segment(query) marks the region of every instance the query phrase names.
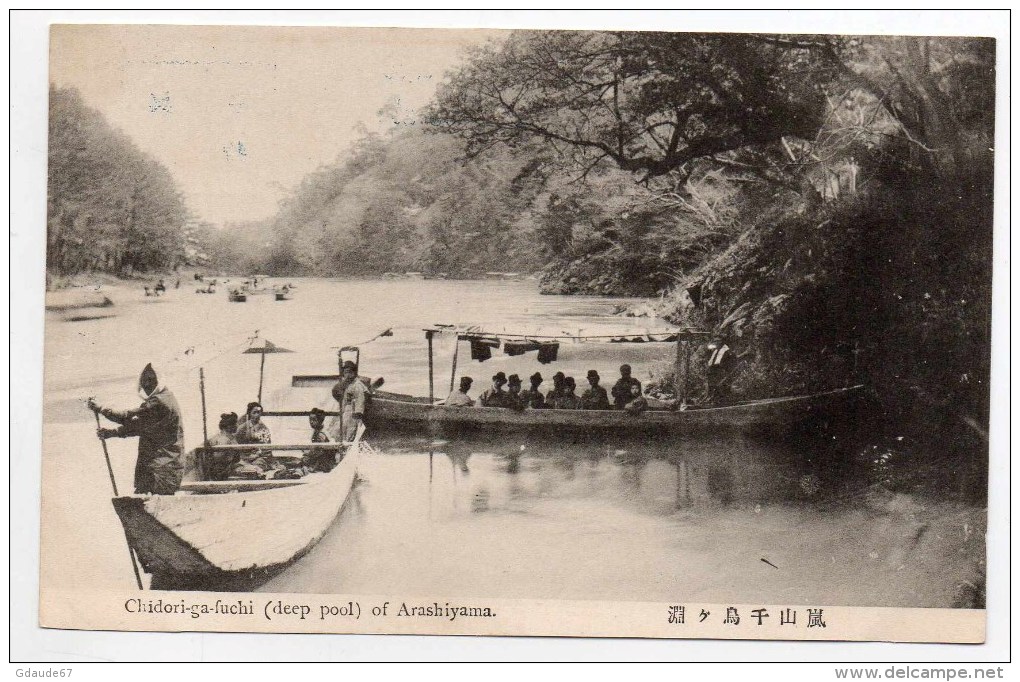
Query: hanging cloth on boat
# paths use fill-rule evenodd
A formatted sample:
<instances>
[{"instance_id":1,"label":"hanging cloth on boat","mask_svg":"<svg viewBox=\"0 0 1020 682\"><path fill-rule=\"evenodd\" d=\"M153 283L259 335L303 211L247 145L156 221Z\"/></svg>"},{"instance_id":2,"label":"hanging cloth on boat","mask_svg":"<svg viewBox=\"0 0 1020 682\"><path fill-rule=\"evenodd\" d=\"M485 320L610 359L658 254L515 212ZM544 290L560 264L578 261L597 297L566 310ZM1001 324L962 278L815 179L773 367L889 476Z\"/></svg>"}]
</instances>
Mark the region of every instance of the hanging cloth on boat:
<instances>
[{"instance_id":1,"label":"hanging cloth on boat","mask_svg":"<svg viewBox=\"0 0 1020 682\"><path fill-rule=\"evenodd\" d=\"M538 362L541 364L548 364L557 360L559 344L554 342L545 342L539 344L538 353Z\"/></svg>"},{"instance_id":2,"label":"hanging cloth on boat","mask_svg":"<svg viewBox=\"0 0 1020 682\"><path fill-rule=\"evenodd\" d=\"M492 357L492 349L499 347L500 343L498 339L490 339L475 337L464 337L470 342L471 350L471 359L481 362L488 360Z\"/></svg>"},{"instance_id":3,"label":"hanging cloth on boat","mask_svg":"<svg viewBox=\"0 0 1020 682\"><path fill-rule=\"evenodd\" d=\"M528 340L508 340L503 343L504 353L509 356L517 356L522 355L527 352L540 349L542 345L537 342Z\"/></svg>"}]
</instances>

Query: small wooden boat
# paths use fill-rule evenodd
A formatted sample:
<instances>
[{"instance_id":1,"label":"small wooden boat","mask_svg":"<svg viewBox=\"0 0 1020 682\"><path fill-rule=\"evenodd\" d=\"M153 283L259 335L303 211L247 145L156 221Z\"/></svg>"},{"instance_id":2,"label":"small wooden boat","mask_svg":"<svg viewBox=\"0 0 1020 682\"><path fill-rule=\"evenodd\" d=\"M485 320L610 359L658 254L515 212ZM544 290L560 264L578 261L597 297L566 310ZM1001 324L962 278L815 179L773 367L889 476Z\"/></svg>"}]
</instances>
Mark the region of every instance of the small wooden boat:
<instances>
[{"instance_id":1,"label":"small wooden boat","mask_svg":"<svg viewBox=\"0 0 1020 682\"><path fill-rule=\"evenodd\" d=\"M854 386L817 394L750 401L727 406L666 410L652 409L634 414L619 410L567 410L549 409L517 411L501 408L471 407L449 407L430 403L428 399L379 391L371 396L365 419L370 428L425 428L433 432L449 434L471 429L514 430L625 435L657 434L692 435L730 429L747 431L768 430L786 430L812 418L830 416L849 409L864 387Z\"/></svg>"},{"instance_id":2,"label":"small wooden boat","mask_svg":"<svg viewBox=\"0 0 1020 682\"><path fill-rule=\"evenodd\" d=\"M247 293L241 290L231 290L228 294L228 301L233 302L247 302Z\"/></svg>"},{"instance_id":3,"label":"small wooden boat","mask_svg":"<svg viewBox=\"0 0 1020 682\"><path fill-rule=\"evenodd\" d=\"M327 530L347 500L354 483L362 451L360 443L363 427L352 444L271 446L283 450L312 449L318 447L346 447L346 452L340 463L329 473L317 473L291 480L254 480L202 481L184 484L176 495L130 495L113 498L113 505L123 525L129 544L146 572L153 574L151 589L206 590L249 590L267 580L310 550Z\"/></svg>"}]
</instances>

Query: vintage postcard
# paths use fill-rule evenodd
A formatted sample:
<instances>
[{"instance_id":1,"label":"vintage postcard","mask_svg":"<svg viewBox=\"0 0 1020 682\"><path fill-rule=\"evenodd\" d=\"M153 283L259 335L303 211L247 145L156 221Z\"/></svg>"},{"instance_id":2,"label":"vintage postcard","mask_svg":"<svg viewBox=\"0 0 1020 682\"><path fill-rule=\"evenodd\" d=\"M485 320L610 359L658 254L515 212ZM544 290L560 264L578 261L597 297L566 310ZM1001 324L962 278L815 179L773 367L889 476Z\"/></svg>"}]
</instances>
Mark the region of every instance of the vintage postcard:
<instances>
[{"instance_id":1,"label":"vintage postcard","mask_svg":"<svg viewBox=\"0 0 1020 682\"><path fill-rule=\"evenodd\" d=\"M977 643L985 641L988 498L996 41L991 38L760 33L139 25L53 25L50 30L40 626L60 629L891 641Z\"/></svg>"}]
</instances>

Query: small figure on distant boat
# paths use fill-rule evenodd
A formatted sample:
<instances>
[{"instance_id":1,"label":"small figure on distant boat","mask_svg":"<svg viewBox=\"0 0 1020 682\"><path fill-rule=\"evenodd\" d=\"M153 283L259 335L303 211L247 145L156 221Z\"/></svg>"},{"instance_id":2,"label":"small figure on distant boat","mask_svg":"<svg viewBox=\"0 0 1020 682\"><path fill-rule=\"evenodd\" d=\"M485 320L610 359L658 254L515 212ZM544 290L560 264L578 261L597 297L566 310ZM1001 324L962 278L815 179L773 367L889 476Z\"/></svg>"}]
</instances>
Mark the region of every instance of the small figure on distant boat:
<instances>
[{"instance_id":1,"label":"small figure on distant boat","mask_svg":"<svg viewBox=\"0 0 1020 682\"><path fill-rule=\"evenodd\" d=\"M641 383L635 378L631 376L632 369L629 364L625 364L620 367L620 372L621 376L612 389L613 402L615 409L624 409L626 405L634 400L635 396L635 386L637 396L641 396Z\"/></svg>"},{"instance_id":2,"label":"small figure on distant boat","mask_svg":"<svg viewBox=\"0 0 1020 682\"><path fill-rule=\"evenodd\" d=\"M146 297L150 297L155 295L152 289L148 286L144 286L144 292Z\"/></svg>"},{"instance_id":3,"label":"small figure on distant boat","mask_svg":"<svg viewBox=\"0 0 1020 682\"><path fill-rule=\"evenodd\" d=\"M507 378L504 372L500 371L492 377L492 386L481 394L479 398L479 404L483 407L508 407L507 395L503 388L507 383Z\"/></svg>"},{"instance_id":4,"label":"small figure on distant boat","mask_svg":"<svg viewBox=\"0 0 1020 682\"><path fill-rule=\"evenodd\" d=\"M541 373L537 372L530 377L530 388L521 394L521 399L526 408L539 409L546 408L545 399L539 388L543 381Z\"/></svg>"},{"instance_id":5,"label":"small figure on distant boat","mask_svg":"<svg viewBox=\"0 0 1020 682\"><path fill-rule=\"evenodd\" d=\"M557 409L561 409L574 410L580 408L580 400L576 394L576 380L572 377L568 376L563 379L563 389L553 402L552 408Z\"/></svg>"},{"instance_id":6,"label":"small figure on distant boat","mask_svg":"<svg viewBox=\"0 0 1020 682\"><path fill-rule=\"evenodd\" d=\"M596 370L593 369L588 371L586 377L590 386L582 395L580 399L580 408L587 410L607 410L611 409L606 389L599 385L600 376Z\"/></svg>"},{"instance_id":7,"label":"small figure on distant boat","mask_svg":"<svg viewBox=\"0 0 1020 682\"><path fill-rule=\"evenodd\" d=\"M546 394L545 402L548 407L553 407L553 404L563 392L565 376L563 372L556 372L553 376L553 388Z\"/></svg>"},{"instance_id":8,"label":"small figure on distant boat","mask_svg":"<svg viewBox=\"0 0 1020 682\"><path fill-rule=\"evenodd\" d=\"M158 295L165 293L166 289L165 282L164 284L164 279L160 278L154 288L154 292Z\"/></svg>"},{"instance_id":9,"label":"small figure on distant boat","mask_svg":"<svg viewBox=\"0 0 1020 682\"><path fill-rule=\"evenodd\" d=\"M219 452L212 450L205 455L205 476L208 480L219 481L228 479L231 468L239 458L237 452ZM233 412L221 414L218 426L219 432L209 439L208 446L233 445L237 444L236 433L238 422L238 415Z\"/></svg>"},{"instance_id":10,"label":"small figure on distant boat","mask_svg":"<svg viewBox=\"0 0 1020 682\"><path fill-rule=\"evenodd\" d=\"M183 474L184 438L180 408L173 394L162 384L151 364L145 366L139 378L138 391L144 402L135 410L117 411L102 407L92 398L87 401L88 408L121 425L117 428L98 428L97 435L103 439L114 437L139 437L138 454L134 477L134 493L140 494L172 495L180 488Z\"/></svg>"},{"instance_id":11,"label":"small figure on distant boat","mask_svg":"<svg viewBox=\"0 0 1020 682\"><path fill-rule=\"evenodd\" d=\"M181 284L181 281L179 276L176 280L175 287L175 289L179 289Z\"/></svg>"},{"instance_id":12,"label":"small figure on distant boat","mask_svg":"<svg viewBox=\"0 0 1020 682\"><path fill-rule=\"evenodd\" d=\"M445 401L445 405L451 407L469 407L474 406L475 401L469 397L468 393L473 383L473 378L464 376L459 379L459 388L451 393Z\"/></svg>"}]
</instances>

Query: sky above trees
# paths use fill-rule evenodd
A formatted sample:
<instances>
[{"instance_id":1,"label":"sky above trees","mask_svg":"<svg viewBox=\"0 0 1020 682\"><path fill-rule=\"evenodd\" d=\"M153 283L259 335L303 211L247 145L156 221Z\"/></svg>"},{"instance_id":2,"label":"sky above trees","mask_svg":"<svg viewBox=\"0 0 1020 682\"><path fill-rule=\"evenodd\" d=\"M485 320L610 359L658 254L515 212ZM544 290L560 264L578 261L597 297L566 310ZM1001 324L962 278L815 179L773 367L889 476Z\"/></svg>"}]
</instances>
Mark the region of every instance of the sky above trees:
<instances>
[{"instance_id":1,"label":"sky above trees","mask_svg":"<svg viewBox=\"0 0 1020 682\"><path fill-rule=\"evenodd\" d=\"M444 73L458 62L463 49L503 34L490 31L433 31L409 29L349 29L165 26L89 26L54 26L51 36L51 81L58 86L77 88L86 104L94 108L167 167L178 182L191 209L201 218L215 222L263 219L276 213L278 201L309 172L334 161L366 132L392 127L394 119L407 126L417 109L428 103Z\"/></svg>"}]
</instances>

